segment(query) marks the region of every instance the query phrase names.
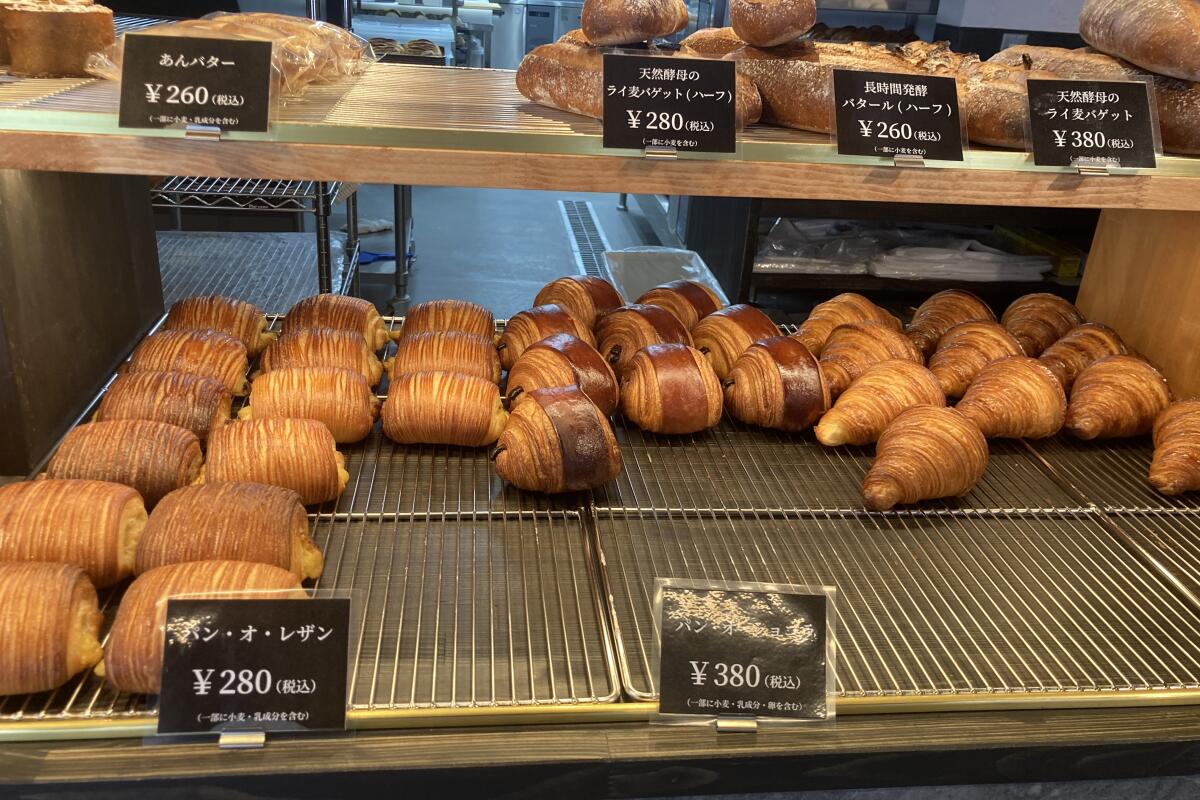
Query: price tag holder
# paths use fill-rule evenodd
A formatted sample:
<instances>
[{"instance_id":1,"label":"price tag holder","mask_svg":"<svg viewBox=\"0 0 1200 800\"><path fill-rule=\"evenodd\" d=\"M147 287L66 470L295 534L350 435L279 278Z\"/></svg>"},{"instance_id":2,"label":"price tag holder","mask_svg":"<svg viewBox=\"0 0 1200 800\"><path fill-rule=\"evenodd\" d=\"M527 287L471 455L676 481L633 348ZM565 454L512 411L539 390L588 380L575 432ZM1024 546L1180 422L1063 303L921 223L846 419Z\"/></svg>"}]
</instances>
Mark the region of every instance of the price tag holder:
<instances>
[{"instance_id":1,"label":"price tag holder","mask_svg":"<svg viewBox=\"0 0 1200 800\"><path fill-rule=\"evenodd\" d=\"M660 579L656 580L656 622L660 635L658 672L661 716L666 722L706 722L752 718L759 721L800 721L831 720L835 715L835 587L715 582Z\"/></svg>"},{"instance_id":2,"label":"price tag holder","mask_svg":"<svg viewBox=\"0 0 1200 800\"><path fill-rule=\"evenodd\" d=\"M350 600L346 598L325 599L172 599L168 601L158 725L158 734L226 733L246 730L269 731L344 730L346 718Z\"/></svg>"},{"instance_id":3,"label":"price tag holder","mask_svg":"<svg viewBox=\"0 0 1200 800\"><path fill-rule=\"evenodd\" d=\"M870 72L835 69L833 73L834 114L838 153L842 155L873 156L888 158L907 157L935 160L963 161L964 121L959 109L956 80L948 77Z\"/></svg>"},{"instance_id":4,"label":"price tag holder","mask_svg":"<svg viewBox=\"0 0 1200 800\"><path fill-rule=\"evenodd\" d=\"M1148 84L1136 81L1049 80L1029 79L1028 84L1030 135L1035 164L1041 166L1070 166L1093 165L1127 168L1156 168L1156 152L1160 152L1157 119Z\"/></svg>"},{"instance_id":5,"label":"price tag holder","mask_svg":"<svg viewBox=\"0 0 1200 800\"><path fill-rule=\"evenodd\" d=\"M736 151L736 83L735 64L731 61L677 57L666 55L636 55L606 52L603 56L603 147L638 150L672 148L679 152L732 153Z\"/></svg>"},{"instance_id":6,"label":"price tag holder","mask_svg":"<svg viewBox=\"0 0 1200 800\"><path fill-rule=\"evenodd\" d=\"M119 114L119 128L163 128L196 125L216 127L223 131L266 132L269 126L272 77L271 42L131 33L124 36Z\"/></svg>"}]
</instances>

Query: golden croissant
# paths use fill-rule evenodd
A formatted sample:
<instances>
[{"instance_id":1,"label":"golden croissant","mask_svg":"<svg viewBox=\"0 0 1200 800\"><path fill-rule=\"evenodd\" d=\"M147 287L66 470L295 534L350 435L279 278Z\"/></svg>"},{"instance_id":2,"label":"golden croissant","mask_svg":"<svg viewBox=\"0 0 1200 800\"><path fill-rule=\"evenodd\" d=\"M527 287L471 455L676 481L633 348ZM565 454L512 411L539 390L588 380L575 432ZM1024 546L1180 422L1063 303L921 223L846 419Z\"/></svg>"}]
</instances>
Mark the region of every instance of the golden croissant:
<instances>
[{"instance_id":1,"label":"golden croissant","mask_svg":"<svg viewBox=\"0 0 1200 800\"><path fill-rule=\"evenodd\" d=\"M881 323L895 331L903 329L900 320L861 295L853 293L843 293L814 307L805 321L794 335L801 342L816 356L820 356L829 337L835 328L840 325L858 322L872 321Z\"/></svg>"},{"instance_id":2,"label":"golden croissant","mask_svg":"<svg viewBox=\"0 0 1200 800\"><path fill-rule=\"evenodd\" d=\"M734 362L754 341L779 336L779 329L765 313L750 305L738 304L714 312L701 320L691 332L694 346L707 355L718 378L722 380L727 377Z\"/></svg>"},{"instance_id":3,"label":"golden croissant","mask_svg":"<svg viewBox=\"0 0 1200 800\"><path fill-rule=\"evenodd\" d=\"M249 482L223 482L186 487L167 495L150 515L137 548L134 574L142 574L153 568L169 564L220 559L270 564L287 570L300 579L320 578L323 567L323 555L310 538L307 514L299 496L290 489Z\"/></svg>"},{"instance_id":4,"label":"golden croissant","mask_svg":"<svg viewBox=\"0 0 1200 800\"><path fill-rule=\"evenodd\" d=\"M252 304L238 299L214 295L183 298L172 305L162 326L161 330L213 330L225 333L242 342L251 358L258 356L275 338L275 334L267 331L267 319L261 310Z\"/></svg>"},{"instance_id":5,"label":"golden croissant","mask_svg":"<svg viewBox=\"0 0 1200 800\"><path fill-rule=\"evenodd\" d=\"M209 441L207 462L202 472L203 482L244 481L284 487L295 491L307 506L337 499L344 489L349 477L344 467L344 457L337 450L332 434L322 423L309 419L270 418L235 421L214 433Z\"/></svg>"},{"instance_id":6,"label":"golden croissant","mask_svg":"<svg viewBox=\"0 0 1200 800\"><path fill-rule=\"evenodd\" d=\"M244 396L248 390L247 370L248 362L246 347L240 342L227 334L214 331L167 330L154 333L144 339L136 348L124 368L127 373L154 371L181 372L212 378L220 382L234 396Z\"/></svg>"},{"instance_id":7,"label":"golden croissant","mask_svg":"<svg viewBox=\"0 0 1200 800\"><path fill-rule=\"evenodd\" d=\"M924 359L914 345L900 332L881 322L865 321L841 325L834 329L827 340L820 356L820 364L830 388L831 396L835 397L847 389L854 380L872 365L889 359L900 358L922 364Z\"/></svg>"},{"instance_id":8,"label":"golden croissant","mask_svg":"<svg viewBox=\"0 0 1200 800\"><path fill-rule=\"evenodd\" d=\"M359 333L373 352L382 348L390 338L387 325L371 302L361 298L326 293L307 297L294 304L284 317L282 328L284 334L307 329L330 329Z\"/></svg>"},{"instance_id":9,"label":"golden croissant","mask_svg":"<svg viewBox=\"0 0 1200 800\"><path fill-rule=\"evenodd\" d=\"M543 388L578 386L607 417L617 409L619 396L618 383L612 368L593 346L569 334L558 334L547 338L527 348L508 373L506 390L510 401L517 399L522 392Z\"/></svg>"},{"instance_id":10,"label":"golden croissant","mask_svg":"<svg viewBox=\"0 0 1200 800\"><path fill-rule=\"evenodd\" d=\"M863 492L865 505L872 511L886 511L897 505L915 503L923 500L964 495L971 491L985 472L988 460L988 450L985 437L971 420L955 409L938 406L917 406L904 411L889 424L879 438L874 459L864 479Z\"/></svg>"},{"instance_id":11,"label":"golden croissant","mask_svg":"<svg viewBox=\"0 0 1200 800\"><path fill-rule=\"evenodd\" d=\"M953 327L942 336L935 351L929 358L928 367L936 377L946 397L955 398L961 397L971 382L988 363L1007 357L1024 355L1020 345L1004 327L995 322L977 321L961 323Z\"/></svg>"},{"instance_id":12,"label":"golden croissant","mask_svg":"<svg viewBox=\"0 0 1200 800\"><path fill-rule=\"evenodd\" d=\"M169 597L183 597L190 599L303 599L307 597L295 575L285 569L261 563L215 560L171 564L151 569L134 580L123 597L108 638L103 663L95 669L116 689L130 693L153 694L159 692Z\"/></svg>"},{"instance_id":13,"label":"golden croissant","mask_svg":"<svg viewBox=\"0 0 1200 800\"><path fill-rule=\"evenodd\" d=\"M118 376L105 391L93 420L97 421L130 420L146 420L174 425L190 430L203 442L211 431L225 424L231 417L232 394L221 383L211 378L179 372L141 372Z\"/></svg>"},{"instance_id":14,"label":"golden croissant","mask_svg":"<svg viewBox=\"0 0 1200 800\"><path fill-rule=\"evenodd\" d=\"M492 313L483 307L467 301L447 299L423 302L407 310L400 338L425 333L440 333L455 332L466 333L487 338L493 338L495 334L495 322Z\"/></svg>"},{"instance_id":15,"label":"golden croissant","mask_svg":"<svg viewBox=\"0 0 1200 800\"><path fill-rule=\"evenodd\" d=\"M333 367L353 370L362 375L373 388L380 383L383 373L383 366L377 355L372 351L360 334L352 332L327 329L310 329L284 334L265 350L259 364L262 373L282 369L308 367Z\"/></svg>"},{"instance_id":16,"label":"golden croissant","mask_svg":"<svg viewBox=\"0 0 1200 800\"><path fill-rule=\"evenodd\" d=\"M564 333L572 335L593 346L595 345L595 338L590 328L558 305L544 305L520 312L509 319L497 345L500 355L501 366L505 369L511 369L524 350L533 344L555 334Z\"/></svg>"},{"instance_id":17,"label":"golden croissant","mask_svg":"<svg viewBox=\"0 0 1200 800\"><path fill-rule=\"evenodd\" d=\"M46 475L51 478L96 480L124 484L133 488L142 496L146 508L151 509L169 492L192 483L199 475L203 462L199 439L191 431L170 424L141 420L116 420L83 424L69 431L47 464Z\"/></svg>"},{"instance_id":18,"label":"golden croissant","mask_svg":"<svg viewBox=\"0 0 1200 800\"><path fill-rule=\"evenodd\" d=\"M1153 429L1154 452L1149 472L1150 483L1161 493L1171 495L1200 490L1200 397L1173 403L1157 417Z\"/></svg>"},{"instance_id":19,"label":"golden croissant","mask_svg":"<svg viewBox=\"0 0 1200 800\"><path fill-rule=\"evenodd\" d=\"M424 372L401 375L391 386L382 411L383 431L387 437L401 444L445 444L469 447L481 447L495 442L504 428L507 416L497 384L479 377L447 372Z\"/></svg>"},{"instance_id":20,"label":"golden croissant","mask_svg":"<svg viewBox=\"0 0 1200 800\"><path fill-rule=\"evenodd\" d=\"M330 367L313 367L276 370L260 374L253 380L249 403L239 411L239 419L294 418L316 420L329 429L337 443L359 442L368 436L379 416L381 405L364 378L355 371Z\"/></svg>"},{"instance_id":21,"label":"golden croissant","mask_svg":"<svg viewBox=\"0 0 1200 800\"><path fill-rule=\"evenodd\" d=\"M26 694L52 690L64 684L73 676L99 662L102 656L99 634L103 618L98 606L97 592L85 574L78 566L62 563L27 562L23 563L0 563L0 695Z\"/></svg>"},{"instance_id":22,"label":"golden croissant","mask_svg":"<svg viewBox=\"0 0 1200 800\"><path fill-rule=\"evenodd\" d=\"M1052 436L1062 428L1066 413L1067 403L1062 387L1052 373L1034 358L1013 356L992 362L983 368L969 386L956 408L975 423L987 438L1043 438Z\"/></svg>"},{"instance_id":23,"label":"golden croissant","mask_svg":"<svg viewBox=\"0 0 1200 800\"><path fill-rule=\"evenodd\" d=\"M1070 391L1079 373L1094 361L1107 356L1126 354L1126 348L1120 337L1111 327L1098 323L1085 323L1072 329L1051 345L1040 355L1039 360L1056 375L1066 391Z\"/></svg>"},{"instance_id":24,"label":"golden croissant","mask_svg":"<svg viewBox=\"0 0 1200 800\"><path fill-rule=\"evenodd\" d=\"M601 486L616 477L622 468L621 455L607 417L576 387L556 387L530 391L522 395L509 418L493 455L496 470L500 477L520 489L548 493L580 491Z\"/></svg>"},{"instance_id":25,"label":"golden croissant","mask_svg":"<svg viewBox=\"0 0 1200 800\"><path fill-rule=\"evenodd\" d=\"M1085 320L1081 312L1069 301L1050 293L1034 293L1018 298L1004 312L1000 321L1021 345L1026 356L1036 357L1075 326L1082 324Z\"/></svg>"},{"instance_id":26,"label":"golden croissant","mask_svg":"<svg viewBox=\"0 0 1200 800\"><path fill-rule=\"evenodd\" d=\"M0 488L0 561L38 561L70 563L81 567L97 587L107 587L119 582L132 573L136 548L148 516L141 498L135 490L125 485L92 480L47 479L13 483Z\"/></svg>"},{"instance_id":27,"label":"golden croissant","mask_svg":"<svg viewBox=\"0 0 1200 800\"><path fill-rule=\"evenodd\" d=\"M934 351L943 335L957 324L976 321L995 322L995 316L989 306L975 294L965 290L949 289L935 294L918 307L905 333L921 353L927 357Z\"/></svg>"},{"instance_id":28,"label":"golden croissant","mask_svg":"<svg viewBox=\"0 0 1200 800\"><path fill-rule=\"evenodd\" d=\"M412 372L443 371L474 375L499 384L501 369L499 354L492 336L452 332L416 334L402 337L397 346L397 352L391 362L389 374L392 379L399 375Z\"/></svg>"},{"instance_id":29,"label":"golden croissant","mask_svg":"<svg viewBox=\"0 0 1200 800\"><path fill-rule=\"evenodd\" d=\"M1084 369L1077 377L1072 389L1066 416L1066 429L1078 439L1131 437L1151 432L1157 416L1170 405L1173 395L1166 380L1158 370L1142 359L1127 355L1115 355L1099 359Z\"/></svg>"},{"instance_id":30,"label":"golden croissant","mask_svg":"<svg viewBox=\"0 0 1200 800\"><path fill-rule=\"evenodd\" d=\"M656 306L666 309L689 331L697 325L700 320L721 308L724 304L713 290L701 283L685 280L677 280L652 288L637 299L636 304Z\"/></svg>"},{"instance_id":31,"label":"golden croissant","mask_svg":"<svg viewBox=\"0 0 1200 800\"><path fill-rule=\"evenodd\" d=\"M622 372L621 383L621 408L626 417L644 430L664 434L683 434L694 433L715 426L720 420L723 402L721 385L708 359L699 351L684 344L670 343L649 346L637 352Z\"/></svg>"},{"instance_id":32,"label":"golden croissant","mask_svg":"<svg viewBox=\"0 0 1200 800\"><path fill-rule=\"evenodd\" d=\"M851 384L822 418L815 428L816 439L826 446L851 445L863 445L876 441L894 418L907 409L916 406L945 406L945 398L937 379L930 370L919 364L905 359L890 359L871 366Z\"/></svg>"},{"instance_id":33,"label":"golden croissant","mask_svg":"<svg viewBox=\"0 0 1200 800\"><path fill-rule=\"evenodd\" d=\"M624 304L620 295L611 283L603 279L585 275L573 275L559 278L545 285L537 294L534 301L535 306L554 304L564 308L591 330L600 316Z\"/></svg>"},{"instance_id":34,"label":"golden croissant","mask_svg":"<svg viewBox=\"0 0 1200 800\"><path fill-rule=\"evenodd\" d=\"M603 316L596 327L597 350L614 366L615 373L621 373L637 351L651 344L678 343L692 346L693 342L688 331L679 320L668 311L660 306L635 304L624 306Z\"/></svg>"},{"instance_id":35,"label":"golden croissant","mask_svg":"<svg viewBox=\"0 0 1200 800\"><path fill-rule=\"evenodd\" d=\"M787 431L800 431L811 427L828 409L830 401L829 391L818 361L798 339L786 336L775 336L757 341L744 351L734 363L723 385L724 406L734 418L746 423Z\"/></svg>"}]
</instances>

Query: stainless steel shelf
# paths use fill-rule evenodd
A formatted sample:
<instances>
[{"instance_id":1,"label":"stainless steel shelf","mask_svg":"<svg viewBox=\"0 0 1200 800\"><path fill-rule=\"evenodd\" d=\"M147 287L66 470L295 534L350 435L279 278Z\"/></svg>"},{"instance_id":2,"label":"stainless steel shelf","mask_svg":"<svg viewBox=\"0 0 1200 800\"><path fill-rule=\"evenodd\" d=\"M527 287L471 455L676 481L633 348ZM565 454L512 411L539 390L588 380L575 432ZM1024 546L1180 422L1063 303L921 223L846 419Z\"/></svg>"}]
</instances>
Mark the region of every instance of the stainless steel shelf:
<instances>
[{"instance_id":1,"label":"stainless steel shelf","mask_svg":"<svg viewBox=\"0 0 1200 800\"><path fill-rule=\"evenodd\" d=\"M151 190L153 204L159 208L240 210L253 211L282 211L315 213L328 213L328 204L337 196L341 183L329 183L325 192L321 192L319 181L279 181L247 179L187 177L169 177Z\"/></svg>"}]
</instances>

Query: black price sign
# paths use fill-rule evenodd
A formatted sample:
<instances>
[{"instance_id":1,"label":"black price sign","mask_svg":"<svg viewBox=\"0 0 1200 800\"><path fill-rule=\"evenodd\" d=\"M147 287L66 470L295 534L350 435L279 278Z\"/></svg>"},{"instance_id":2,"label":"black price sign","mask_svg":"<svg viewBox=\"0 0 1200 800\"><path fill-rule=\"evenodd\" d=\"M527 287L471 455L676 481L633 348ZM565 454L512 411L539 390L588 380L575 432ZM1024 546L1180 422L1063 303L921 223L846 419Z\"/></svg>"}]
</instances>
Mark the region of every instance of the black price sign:
<instances>
[{"instance_id":1,"label":"black price sign","mask_svg":"<svg viewBox=\"0 0 1200 800\"><path fill-rule=\"evenodd\" d=\"M608 53L603 55L603 147L628 149L673 148L678 151L735 153L736 105L735 64L731 61Z\"/></svg>"},{"instance_id":2,"label":"black price sign","mask_svg":"<svg viewBox=\"0 0 1200 800\"><path fill-rule=\"evenodd\" d=\"M1132 168L1152 168L1156 167L1155 124L1147 84L1140 82L1029 79L1028 84L1031 135L1035 164L1046 166L1071 166L1084 165Z\"/></svg>"},{"instance_id":3,"label":"black price sign","mask_svg":"<svg viewBox=\"0 0 1200 800\"><path fill-rule=\"evenodd\" d=\"M832 589L754 585L728 585L683 581L661 580L657 600L661 639L659 677L660 713L709 716L744 716L821 720L833 717Z\"/></svg>"},{"instance_id":4,"label":"black price sign","mask_svg":"<svg viewBox=\"0 0 1200 800\"><path fill-rule=\"evenodd\" d=\"M129 128L162 128L192 124L217 127L223 130L264 132L268 130L272 75L271 42L130 33L125 36L121 78L119 126Z\"/></svg>"},{"instance_id":5,"label":"black price sign","mask_svg":"<svg viewBox=\"0 0 1200 800\"><path fill-rule=\"evenodd\" d=\"M288 731L341 729L345 727L350 606L349 599L316 599L188 600L169 600L157 731L161 733L202 733L245 730Z\"/></svg>"},{"instance_id":6,"label":"black price sign","mask_svg":"<svg viewBox=\"0 0 1200 800\"><path fill-rule=\"evenodd\" d=\"M954 78L845 70L833 70L835 114L838 153L844 155L891 157L912 156L928 159L963 161L962 120L959 109L956 82Z\"/></svg>"}]
</instances>

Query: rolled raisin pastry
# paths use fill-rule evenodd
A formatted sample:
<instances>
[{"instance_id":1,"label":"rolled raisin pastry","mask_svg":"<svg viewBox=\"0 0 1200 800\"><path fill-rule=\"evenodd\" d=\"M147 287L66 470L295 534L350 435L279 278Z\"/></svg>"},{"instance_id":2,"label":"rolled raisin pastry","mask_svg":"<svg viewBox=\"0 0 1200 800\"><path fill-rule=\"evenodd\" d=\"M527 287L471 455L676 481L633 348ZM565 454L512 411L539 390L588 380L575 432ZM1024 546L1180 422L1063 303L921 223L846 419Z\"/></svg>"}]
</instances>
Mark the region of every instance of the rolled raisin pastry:
<instances>
[{"instance_id":1,"label":"rolled raisin pastry","mask_svg":"<svg viewBox=\"0 0 1200 800\"><path fill-rule=\"evenodd\" d=\"M713 290L701 283L685 280L676 280L651 289L635 300L636 304L650 305L665 308L689 331L697 325L700 320L721 308L724 304Z\"/></svg>"},{"instance_id":2,"label":"rolled raisin pastry","mask_svg":"<svg viewBox=\"0 0 1200 800\"><path fill-rule=\"evenodd\" d=\"M401 332L401 338L422 333L444 333L453 331L491 338L495 336L495 321L491 312L481 306L467 301L447 299L423 302L409 309L406 314Z\"/></svg>"},{"instance_id":3,"label":"rolled raisin pastry","mask_svg":"<svg viewBox=\"0 0 1200 800\"><path fill-rule=\"evenodd\" d=\"M270 564L287 570L301 580L319 578L323 569L323 555L310 538L307 515L299 496L290 489L249 482L223 482L181 488L164 498L150 516L137 548L135 574L142 574L153 568L169 564L220 559Z\"/></svg>"},{"instance_id":4,"label":"rolled raisin pastry","mask_svg":"<svg viewBox=\"0 0 1200 800\"><path fill-rule=\"evenodd\" d=\"M456 372L480 377L498 384L501 376L500 358L493 337L451 331L443 333L428 333L405 336L399 341L396 354L390 363L389 375L393 380L398 375L413 372L440 371Z\"/></svg>"},{"instance_id":5,"label":"rolled raisin pastry","mask_svg":"<svg viewBox=\"0 0 1200 800\"><path fill-rule=\"evenodd\" d=\"M733 417L743 422L786 431L800 431L811 427L830 406L829 391L818 361L798 339L785 336L775 336L755 342L738 357L724 382L724 405Z\"/></svg>"},{"instance_id":6,"label":"rolled raisin pastry","mask_svg":"<svg viewBox=\"0 0 1200 800\"><path fill-rule=\"evenodd\" d=\"M841 325L834 329L825 344L820 357L820 363L830 387L831 395L835 397L847 389L856 378L872 365L889 359L900 358L922 365L923 359L919 351L903 334L881 322L865 321Z\"/></svg>"},{"instance_id":7,"label":"rolled raisin pastry","mask_svg":"<svg viewBox=\"0 0 1200 800\"><path fill-rule=\"evenodd\" d=\"M508 416L496 383L478 377L448 372L424 372L401 375L391 386L382 411L383 429L387 437L401 444L444 444L468 447L481 447L495 442L504 428Z\"/></svg>"},{"instance_id":8,"label":"rolled raisin pastry","mask_svg":"<svg viewBox=\"0 0 1200 800\"><path fill-rule=\"evenodd\" d=\"M510 401L515 401L522 393L536 389L577 385L607 417L617 409L619 394L618 383L612 368L593 346L569 334L556 334L527 348L509 372L506 389Z\"/></svg>"},{"instance_id":9,"label":"rolled raisin pastry","mask_svg":"<svg viewBox=\"0 0 1200 800\"><path fill-rule=\"evenodd\" d=\"M388 342L389 336L387 325L372 302L359 298L327 293L311 296L300 300L288 311L283 321L282 332L287 333L308 329L328 329L348 331L359 333L372 351L378 351Z\"/></svg>"},{"instance_id":10,"label":"rolled raisin pastry","mask_svg":"<svg viewBox=\"0 0 1200 800\"><path fill-rule=\"evenodd\" d=\"M200 599L209 598L234 599L307 599L296 575L284 569L266 564L225 560L215 560L171 564L149 570L134 580L123 597L107 641L103 663L95 669L117 690L147 695L159 693L168 600L172 598Z\"/></svg>"},{"instance_id":11,"label":"rolled raisin pastry","mask_svg":"<svg viewBox=\"0 0 1200 800\"><path fill-rule=\"evenodd\" d=\"M311 505L333 500L340 496L349 478L344 466L344 461L329 430L319 421L307 419L269 418L235 421L214 433L209 442L207 462L202 472L203 482L245 481L283 487L297 492L304 504Z\"/></svg>"},{"instance_id":12,"label":"rolled raisin pastry","mask_svg":"<svg viewBox=\"0 0 1200 800\"><path fill-rule=\"evenodd\" d=\"M326 329L309 329L284 334L267 348L260 361L260 372L268 372L280 369L308 367L333 367L353 370L362 375L373 388L381 382L384 366L359 333Z\"/></svg>"},{"instance_id":13,"label":"rolled raisin pastry","mask_svg":"<svg viewBox=\"0 0 1200 800\"><path fill-rule=\"evenodd\" d=\"M1001 322L1020 344L1026 355L1035 358L1074 327L1085 322L1084 316L1072 303L1056 295L1045 293L1032 293L1017 299L1004 312Z\"/></svg>"},{"instance_id":14,"label":"rolled raisin pastry","mask_svg":"<svg viewBox=\"0 0 1200 800\"><path fill-rule=\"evenodd\" d=\"M814 307L805 321L794 335L801 342L817 357L821 355L826 342L833 331L838 325L867 321L879 322L896 331L900 331L902 327L900 320L861 295L853 293L843 293Z\"/></svg>"},{"instance_id":15,"label":"rolled raisin pastry","mask_svg":"<svg viewBox=\"0 0 1200 800\"><path fill-rule=\"evenodd\" d=\"M717 311L702 319L692 331L693 345L708 357L719 379L725 379L738 357L752 344L757 341L778 336L780 331L767 315L755 307L745 304L737 304Z\"/></svg>"},{"instance_id":16,"label":"rolled raisin pastry","mask_svg":"<svg viewBox=\"0 0 1200 800\"><path fill-rule=\"evenodd\" d=\"M0 563L0 695L26 694L52 690L61 686L76 674L97 664L103 656L99 636L102 618L95 589L83 571L76 565L60 563L27 562L23 563Z\"/></svg>"},{"instance_id":17,"label":"rolled raisin pastry","mask_svg":"<svg viewBox=\"0 0 1200 800\"><path fill-rule=\"evenodd\" d=\"M1127 350L1121 338L1111 327L1098 323L1085 323L1072 329L1043 352L1038 358L1059 380L1069 393L1078 374L1095 361L1106 356L1126 354Z\"/></svg>"},{"instance_id":18,"label":"rolled raisin pastry","mask_svg":"<svg viewBox=\"0 0 1200 800\"><path fill-rule=\"evenodd\" d=\"M1080 373L1073 386L1066 415L1066 428L1075 437L1086 440L1098 438L1121 438L1145 434L1151 431L1156 419L1172 402L1173 396L1166 380L1158 370L1142 359L1128 355L1114 355L1097 360Z\"/></svg>"},{"instance_id":19,"label":"rolled raisin pastry","mask_svg":"<svg viewBox=\"0 0 1200 800\"><path fill-rule=\"evenodd\" d=\"M128 373L117 377L105 391L93 420L98 422L120 420L146 420L173 425L190 430L204 443L211 431L228 422L231 416L232 394L216 379L179 372L155 372Z\"/></svg>"},{"instance_id":20,"label":"rolled raisin pastry","mask_svg":"<svg viewBox=\"0 0 1200 800\"><path fill-rule=\"evenodd\" d=\"M141 420L117 420L79 425L67 434L47 465L46 475L51 478L100 480L132 486L142 497L146 508L152 508L169 492L192 483L199 475L203 462L199 439L189 430L164 423Z\"/></svg>"},{"instance_id":21,"label":"rolled raisin pastry","mask_svg":"<svg viewBox=\"0 0 1200 800\"><path fill-rule=\"evenodd\" d=\"M918 307L905 333L926 359L933 353L943 335L953 327L961 323L977 321L994 322L995 316L989 306L973 293L964 290L952 289L936 293Z\"/></svg>"},{"instance_id":22,"label":"rolled raisin pastry","mask_svg":"<svg viewBox=\"0 0 1200 800\"><path fill-rule=\"evenodd\" d=\"M1067 403L1062 387L1052 373L1034 358L1012 356L987 364L970 384L956 408L975 423L987 438L1043 438L1055 435L1062 427L1066 415Z\"/></svg>"},{"instance_id":23,"label":"rolled raisin pastry","mask_svg":"<svg viewBox=\"0 0 1200 800\"><path fill-rule=\"evenodd\" d=\"M501 366L505 369L510 369L527 347L550 336L561 333L570 334L593 346L596 344L591 328L559 306L551 304L536 307L520 312L509 319L497 345L500 355Z\"/></svg>"},{"instance_id":24,"label":"rolled raisin pastry","mask_svg":"<svg viewBox=\"0 0 1200 800\"><path fill-rule=\"evenodd\" d=\"M508 420L493 456L497 472L501 478L520 489L548 493L586 490L603 485L617 476L622 468L621 455L606 415L576 387L554 387L534 390L523 395Z\"/></svg>"},{"instance_id":25,"label":"rolled raisin pastry","mask_svg":"<svg viewBox=\"0 0 1200 800\"><path fill-rule=\"evenodd\" d=\"M225 333L242 342L251 358L258 356L277 336L267 330L268 322L262 311L252 304L238 299L215 295L183 298L172 305L162 326L162 330L213 330Z\"/></svg>"},{"instance_id":26,"label":"rolled raisin pastry","mask_svg":"<svg viewBox=\"0 0 1200 800\"><path fill-rule=\"evenodd\" d=\"M0 561L37 561L70 563L81 567L97 587L108 587L132 574L136 549L147 518L143 501L134 489L124 485L92 480L48 479L13 483L0 488Z\"/></svg>"},{"instance_id":27,"label":"rolled raisin pastry","mask_svg":"<svg viewBox=\"0 0 1200 800\"><path fill-rule=\"evenodd\" d=\"M1021 346L1004 327L995 322L977 321L961 323L953 327L942 336L928 363L929 369L937 378L944 394L951 398L961 397L971 382L986 365L994 361L1011 356L1024 356Z\"/></svg>"},{"instance_id":28,"label":"rolled raisin pastry","mask_svg":"<svg viewBox=\"0 0 1200 800\"><path fill-rule=\"evenodd\" d=\"M244 396L248 390L247 370L248 361L246 348L241 342L227 334L214 331L165 330L157 332L145 338L136 348L124 368L125 373L154 372L181 372L212 378L218 381L234 396Z\"/></svg>"},{"instance_id":29,"label":"rolled raisin pastry","mask_svg":"<svg viewBox=\"0 0 1200 800\"><path fill-rule=\"evenodd\" d=\"M554 304L560 306L578 319L591 330L600 316L624 304L623 299L612 284L603 279L585 275L573 275L559 278L549 283L538 292L534 300L534 306Z\"/></svg>"},{"instance_id":30,"label":"rolled raisin pastry","mask_svg":"<svg viewBox=\"0 0 1200 800\"><path fill-rule=\"evenodd\" d=\"M666 309L655 305L634 304L625 306L611 312L601 319L596 328L597 349L614 367L615 372L620 374L631 360L637 351L649 345L671 343L693 345L692 338L682 323Z\"/></svg>"},{"instance_id":31,"label":"rolled raisin pastry","mask_svg":"<svg viewBox=\"0 0 1200 800\"><path fill-rule=\"evenodd\" d=\"M621 379L621 407L625 416L645 431L663 434L690 434L712 427L720 421L723 401L721 385L708 359L699 351L684 344L671 343L648 346L638 351L623 371Z\"/></svg>"},{"instance_id":32,"label":"rolled raisin pastry","mask_svg":"<svg viewBox=\"0 0 1200 800\"><path fill-rule=\"evenodd\" d=\"M985 472L988 460L988 450L985 437L972 421L955 409L937 406L918 406L903 411L887 427L878 440L875 458L864 479L863 492L865 505L872 511L886 511L897 505L915 503L923 500L964 495L971 491Z\"/></svg>"},{"instance_id":33,"label":"rolled raisin pastry","mask_svg":"<svg viewBox=\"0 0 1200 800\"><path fill-rule=\"evenodd\" d=\"M902 359L890 359L871 366L856 379L821 419L815 429L816 438L826 446L851 445L863 445L876 441L894 418L907 409L916 406L945 406L945 398L937 379L932 372L920 364Z\"/></svg>"},{"instance_id":34,"label":"rolled raisin pastry","mask_svg":"<svg viewBox=\"0 0 1200 800\"><path fill-rule=\"evenodd\" d=\"M1149 472L1149 482L1161 493L1171 495L1200 490L1200 397L1172 403L1156 420L1153 428L1154 452Z\"/></svg>"},{"instance_id":35,"label":"rolled raisin pastry","mask_svg":"<svg viewBox=\"0 0 1200 800\"><path fill-rule=\"evenodd\" d=\"M253 380L249 403L239 411L239 419L294 418L316 420L329 429L337 443L359 442L368 436L380 412L380 403L363 377L355 371L330 367L312 367L277 370L260 374Z\"/></svg>"}]
</instances>

